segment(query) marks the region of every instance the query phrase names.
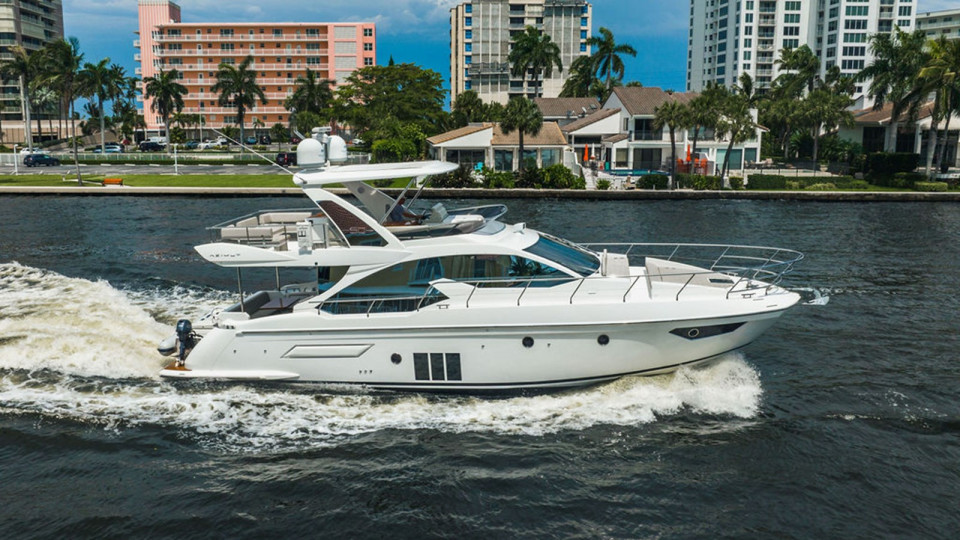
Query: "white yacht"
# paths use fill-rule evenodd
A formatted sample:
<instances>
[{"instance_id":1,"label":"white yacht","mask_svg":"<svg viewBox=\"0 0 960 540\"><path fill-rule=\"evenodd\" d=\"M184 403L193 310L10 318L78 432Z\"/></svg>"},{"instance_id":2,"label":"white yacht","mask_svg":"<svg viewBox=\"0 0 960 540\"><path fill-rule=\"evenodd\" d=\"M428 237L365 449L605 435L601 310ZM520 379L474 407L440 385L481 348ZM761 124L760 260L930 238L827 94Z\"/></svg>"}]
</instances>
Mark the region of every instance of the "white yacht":
<instances>
[{"instance_id":1,"label":"white yacht","mask_svg":"<svg viewBox=\"0 0 960 540\"><path fill-rule=\"evenodd\" d=\"M175 357L159 374L167 378L303 381L422 391L476 392L560 388L593 384L633 374L659 374L713 358L751 343L801 297L778 284L803 256L793 250L727 245L653 244L579 245L524 226L499 221L507 209L501 205L455 209L436 204L422 215L409 211L401 203L410 191L412 208L427 178L454 170L457 165L436 161L375 165L330 165L346 155L342 139L318 132L298 146L298 161L304 169L292 178L315 205L309 209L262 211L210 228L214 241L195 248L203 258L215 264L237 270L241 301L193 322L181 319L176 333L161 344L160 353ZM258 267L276 268L277 289L243 295L241 270ZM411 177L403 196L394 199L367 182ZM310 274L308 281L281 286L279 274L297 268ZM355 205L327 189L334 184L346 187L359 203Z\"/></svg>"}]
</instances>

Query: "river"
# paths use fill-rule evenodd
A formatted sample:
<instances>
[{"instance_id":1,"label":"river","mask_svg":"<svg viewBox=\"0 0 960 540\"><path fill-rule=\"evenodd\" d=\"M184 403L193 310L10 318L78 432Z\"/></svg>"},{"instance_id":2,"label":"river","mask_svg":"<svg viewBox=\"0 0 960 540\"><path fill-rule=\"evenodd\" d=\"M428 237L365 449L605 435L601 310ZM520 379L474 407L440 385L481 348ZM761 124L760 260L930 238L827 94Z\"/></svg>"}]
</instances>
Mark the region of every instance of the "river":
<instances>
[{"instance_id":1,"label":"river","mask_svg":"<svg viewBox=\"0 0 960 540\"><path fill-rule=\"evenodd\" d=\"M507 538L573 537L953 537L960 528L960 373L956 315L960 285L960 206L952 203L829 203L778 201L512 201L504 219L584 242L687 242L771 245L804 251L806 258L785 284L816 289L831 297L828 305L795 307L755 344L708 365L658 377L636 377L586 389L527 397L489 398L386 393L304 385L170 384L155 376L163 361L154 349L179 316L195 316L234 298L235 273L202 262L191 247L208 239L204 227L259 209L304 206L297 198L0 197L0 535L4 538L69 537L385 537ZM274 279L269 271L244 283L251 288Z\"/></svg>"}]
</instances>

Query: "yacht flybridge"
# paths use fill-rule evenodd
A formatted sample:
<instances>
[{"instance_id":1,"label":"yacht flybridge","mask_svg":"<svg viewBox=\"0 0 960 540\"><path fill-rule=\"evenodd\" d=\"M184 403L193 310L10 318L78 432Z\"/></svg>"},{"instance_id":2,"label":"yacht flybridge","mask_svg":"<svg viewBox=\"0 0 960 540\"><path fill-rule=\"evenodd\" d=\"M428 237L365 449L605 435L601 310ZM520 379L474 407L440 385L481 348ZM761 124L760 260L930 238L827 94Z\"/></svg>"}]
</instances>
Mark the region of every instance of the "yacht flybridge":
<instances>
[{"instance_id":1,"label":"yacht flybridge","mask_svg":"<svg viewBox=\"0 0 960 540\"><path fill-rule=\"evenodd\" d=\"M293 177L314 204L310 209L262 211L211 227L213 241L195 248L204 259L237 272L250 268L301 269L310 279L245 296L235 305L214 311L194 322L181 319L174 334L160 345L160 353L175 357L159 374L172 378L300 381L363 385L375 388L467 392L558 388L592 384L632 374L658 374L713 358L751 343L801 297L778 284L803 256L792 250L743 246L671 244L612 244L580 245L516 224L505 224L498 219L507 211L503 205L450 209L438 204L419 214L404 205L409 190L412 209L427 178L454 170L457 165L435 161L374 165L330 165L346 154L342 139L317 132L298 146L298 161L304 168ZM394 200L369 181L410 177L405 194ZM335 184L345 186L359 203L355 205L326 189Z\"/></svg>"}]
</instances>

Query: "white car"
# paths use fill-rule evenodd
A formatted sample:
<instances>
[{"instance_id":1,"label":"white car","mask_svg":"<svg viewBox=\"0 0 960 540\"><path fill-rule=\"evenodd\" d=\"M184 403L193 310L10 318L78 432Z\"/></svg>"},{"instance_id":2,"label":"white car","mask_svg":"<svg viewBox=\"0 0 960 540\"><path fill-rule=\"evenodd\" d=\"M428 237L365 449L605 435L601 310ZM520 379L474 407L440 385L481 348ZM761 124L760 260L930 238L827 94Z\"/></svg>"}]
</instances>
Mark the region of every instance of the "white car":
<instances>
[{"instance_id":1,"label":"white car","mask_svg":"<svg viewBox=\"0 0 960 540\"><path fill-rule=\"evenodd\" d=\"M200 150L215 148L223 148L227 146L227 141L223 138L219 138L215 140L210 140L204 141L199 144L197 148Z\"/></svg>"},{"instance_id":2,"label":"white car","mask_svg":"<svg viewBox=\"0 0 960 540\"><path fill-rule=\"evenodd\" d=\"M39 154L48 154L49 152L43 149L39 148L24 148L20 150L20 155Z\"/></svg>"}]
</instances>

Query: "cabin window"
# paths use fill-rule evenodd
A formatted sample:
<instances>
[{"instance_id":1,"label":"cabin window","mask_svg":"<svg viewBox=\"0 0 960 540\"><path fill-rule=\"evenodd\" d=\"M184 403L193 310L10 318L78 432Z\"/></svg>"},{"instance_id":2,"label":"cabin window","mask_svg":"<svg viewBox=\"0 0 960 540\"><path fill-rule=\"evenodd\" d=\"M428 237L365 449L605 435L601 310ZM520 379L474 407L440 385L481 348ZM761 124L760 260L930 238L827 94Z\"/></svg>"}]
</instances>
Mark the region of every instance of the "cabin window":
<instances>
[{"instance_id":1,"label":"cabin window","mask_svg":"<svg viewBox=\"0 0 960 540\"><path fill-rule=\"evenodd\" d=\"M596 255L572 244L541 233L541 237L536 243L525 250L526 251L559 264L585 277L594 274L600 267L600 261Z\"/></svg>"},{"instance_id":2,"label":"cabin window","mask_svg":"<svg viewBox=\"0 0 960 540\"><path fill-rule=\"evenodd\" d=\"M322 305L322 310L336 314L401 312L412 311L446 299L447 298L428 285L432 281L443 278L474 283L483 288L519 286L536 287L552 287L569 281L572 277L556 268L521 256L509 255L464 255L462 256L435 257L403 262L365 277L343 289Z\"/></svg>"}]
</instances>

